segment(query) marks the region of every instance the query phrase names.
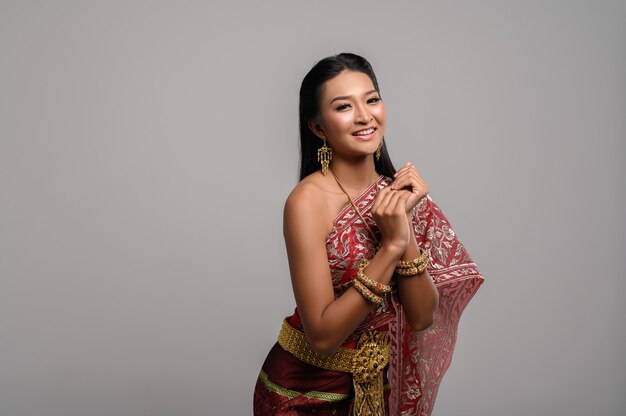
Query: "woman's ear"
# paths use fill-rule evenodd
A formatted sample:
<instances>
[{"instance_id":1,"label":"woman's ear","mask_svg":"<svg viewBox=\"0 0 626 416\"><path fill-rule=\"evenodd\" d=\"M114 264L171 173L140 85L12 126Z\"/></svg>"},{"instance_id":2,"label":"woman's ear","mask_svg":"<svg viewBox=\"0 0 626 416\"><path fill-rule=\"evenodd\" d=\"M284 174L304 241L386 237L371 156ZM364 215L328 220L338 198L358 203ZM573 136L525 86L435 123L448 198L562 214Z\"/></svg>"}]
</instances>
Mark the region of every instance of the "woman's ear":
<instances>
[{"instance_id":1,"label":"woman's ear","mask_svg":"<svg viewBox=\"0 0 626 416\"><path fill-rule=\"evenodd\" d=\"M308 126L313 133L318 137L323 140L325 140L326 136L322 127L320 124L312 120L308 122Z\"/></svg>"}]
</instances>

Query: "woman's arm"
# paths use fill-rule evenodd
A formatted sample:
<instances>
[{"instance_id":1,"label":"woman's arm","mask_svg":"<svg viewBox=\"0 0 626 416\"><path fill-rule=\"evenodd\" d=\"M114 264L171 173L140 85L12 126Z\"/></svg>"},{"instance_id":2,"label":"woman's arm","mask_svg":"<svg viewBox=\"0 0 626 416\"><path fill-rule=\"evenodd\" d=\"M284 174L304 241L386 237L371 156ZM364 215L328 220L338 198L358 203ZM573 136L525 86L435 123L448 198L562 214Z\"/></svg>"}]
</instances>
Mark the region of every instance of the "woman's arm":
<instances>
[{"instance_id":1,"label":"woman's arm","mask_svg":"<svg viewBox=\"0 0 626 416\"><path fill-rule=\"evenodd\" d=\"M409 324L416 330L423 330L432 324L439 299L438 292L426 269L424 272L412 277L398 276L398 288L402 305ZM414 230L413 217L412 211L417 205L429 193L429 187L412 163L408 162L395 173L391 188L410 193L411 197L407 200L406 213L411 235L406 251L402 255L402 260L413 260L420 255Z\"/></svg>"},{"instance_id":2,"label":"woman's arm","mask_svg":"<svg viewBox=\"0 0 626 416\"><path fill-rule=\"evenodd\" d=\"M438 306L439 298L437 289L427 269L415 276L397 276L399 294L401 303L407 319L412 328L416 330L422 330L428 328L433 322L435 312ZM410 229L411 237L406 250L400 260L413 260L421 254L418 247L413 225L413 218L411 214L407 214L407 219L410 225Z\"/></svg>"},{"instance_id":3,"label":"woman's arm","mask_svg":"<svg viewBox=\"0 0 626 416\"><path fill-rule=\"evenodd\" d=\"M285 203L283 228L294 295L307 337L313 349L323 355L332 355L367 316L373 308L373 304L365 299L352 286L335 300L326 247L326 228L323 203L310 188L303 186L294 190ZM370 261L367 271L367 275L387 285L391 280L397 261L405 250L410 230L402 230L398 233L387 232L387 239L383 238L383 245ZM397 193L387 196L388 192L381 192L372 210L384 199L388 208L386 221L387 229L394 224L399 229L400 220L405 221L405 210L406 198Z\"/></svg>"}]
</instances>

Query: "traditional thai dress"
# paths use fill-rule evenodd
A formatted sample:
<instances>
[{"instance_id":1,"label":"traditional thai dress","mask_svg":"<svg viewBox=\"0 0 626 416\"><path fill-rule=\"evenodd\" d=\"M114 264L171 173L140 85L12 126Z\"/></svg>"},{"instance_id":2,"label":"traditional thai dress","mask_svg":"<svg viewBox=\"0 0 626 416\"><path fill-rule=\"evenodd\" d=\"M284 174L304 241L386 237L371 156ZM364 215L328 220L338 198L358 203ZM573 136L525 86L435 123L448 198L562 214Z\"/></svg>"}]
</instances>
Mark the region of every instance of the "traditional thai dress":
<instances>
[{"instance_id":1,"label":"traditional thai dress","mask_svg":"<svg viewBox=\"0 0 626 416\"><path fill-rule=\"evenodd\" d=\"M390 358L383 371L384 401L383 407L386 415L412 415L427 416L431 414L440 383L451 362L457 335L459 319L464 309L483 282L483 277L444 215L429 194L416 205L413 225L418 247L428 252L429 262L427 269L439 292L439 303L431 326L421 331L415 331L408 325L396 290L389 296L387 301L375 307L363 322L344 342L343 347L355 350L359 339L365 331L379 331L388 333L391 347ZM321 368L302 361L276 343L270 351L261 369L254 390L254 412L255 416L276 415L350 415L360 413L352 408L355 394L353 374ZM327 254L336 299L350 287L358 271L359 262L373 258L376 248L376 243L352 205L348 204L335 219L326 240ZM394 179L381 175L379 179L353 201L378 239L382 237L370 213L378 190L390 184ZM285 326L304 331L297 307L293 314L285 319Z\"/></svg>"}]
</instances>

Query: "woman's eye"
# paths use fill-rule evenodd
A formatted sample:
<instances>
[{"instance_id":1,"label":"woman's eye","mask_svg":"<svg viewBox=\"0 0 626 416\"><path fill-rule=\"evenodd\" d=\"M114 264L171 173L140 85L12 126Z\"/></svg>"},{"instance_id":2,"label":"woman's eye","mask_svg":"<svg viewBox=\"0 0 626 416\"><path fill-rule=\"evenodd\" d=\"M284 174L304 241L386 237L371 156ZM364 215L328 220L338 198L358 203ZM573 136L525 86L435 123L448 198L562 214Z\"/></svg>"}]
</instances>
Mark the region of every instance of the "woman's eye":
<instances>
[{"instance_id":1,"label":"woman's eye","mask_svg":"<svg viewBox=\"0 0 626 416\"><path fill-rule=\"evenodd\" d=\"M380 97L373 97L367 100L368 103L375 103L379 101L381 101ZM340 111L350 106L350 104L342 104L335 109L339 111Z\"/></svg>"}]
</instances>

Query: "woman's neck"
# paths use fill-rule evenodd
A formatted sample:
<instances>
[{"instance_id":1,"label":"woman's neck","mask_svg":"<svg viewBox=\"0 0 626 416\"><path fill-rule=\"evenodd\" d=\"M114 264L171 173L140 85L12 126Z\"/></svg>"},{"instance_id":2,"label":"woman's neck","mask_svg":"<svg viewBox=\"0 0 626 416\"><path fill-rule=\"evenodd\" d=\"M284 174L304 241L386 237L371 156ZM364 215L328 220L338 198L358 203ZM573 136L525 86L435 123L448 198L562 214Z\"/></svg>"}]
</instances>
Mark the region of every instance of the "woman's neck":
<instances>
[{"instance_id":1,"label":"woman's neck","mask_svg":"<svg viewBox=\"0 0 626 416\"><path fill-rule=\"evenodd\" d=\"M368 157L355 160L337 160L333 159L330 164L330 167L344 187L356 193L367 188L378 178L379 174L376 172L373 157Z\"/></svg>"}]
</instances>

